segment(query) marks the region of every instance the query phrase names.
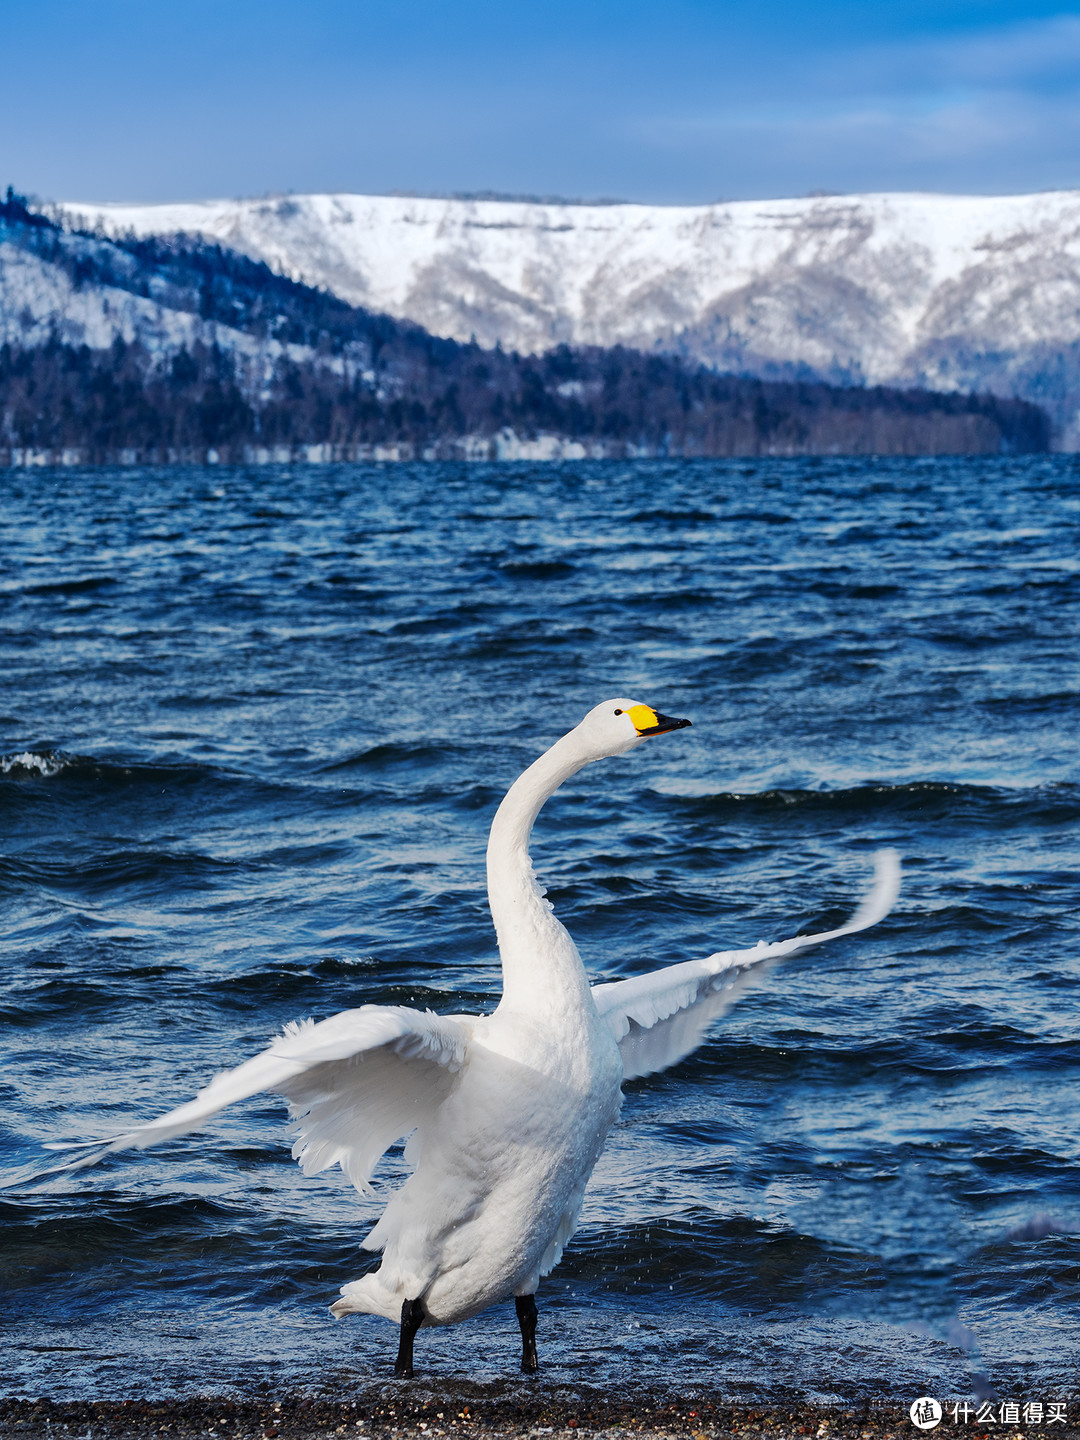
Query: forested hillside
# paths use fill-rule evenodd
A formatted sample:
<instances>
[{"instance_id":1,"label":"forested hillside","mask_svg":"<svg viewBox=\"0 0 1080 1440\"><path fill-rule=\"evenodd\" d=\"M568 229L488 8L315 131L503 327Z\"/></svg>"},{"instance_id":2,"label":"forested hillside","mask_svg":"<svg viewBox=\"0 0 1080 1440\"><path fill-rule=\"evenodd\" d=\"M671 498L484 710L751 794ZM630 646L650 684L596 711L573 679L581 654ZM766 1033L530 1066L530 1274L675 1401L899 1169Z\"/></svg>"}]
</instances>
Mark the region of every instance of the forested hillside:
<instances>
[{"instance_id":1,"label":"forested hillside","mask_svg":"<svg viewBox=\"0 0 1080 1440\"><path fill-rule=\"evenodd\" d=\"M1080 450L1080 190L1017 195L849 194L683 206L630 204L596 205L519 199L313 194L142 206L87 207L81 220L146 235L186 230L268 262L306 284L324 286L346 301L416 322L438 335L537 354L557 344L619 345L765 380L812 379L835 385L880 385L1017 395L1048 409L1061 448Z\"/></svg>"},{"instance_id":2,"label":"forested hillside","mask_svg":"<svg viewBox=\"0 0 1080 1440\"><path fill-rule=\"evenodd\" d=\"M842 388L809 381L777 383L720 374L678 359L620 348L559 347L537 357L434 338L417 326L359 309L223 247L189 236L108 238L62 228L10 193L0 207L0 266L8 266L0 293L0 463L280 459L437 456L596 455L921 454L1027 452L1049 448L1049 427L1044 412L1026 402L913 390Z\"/></svg>"}]
</instances>

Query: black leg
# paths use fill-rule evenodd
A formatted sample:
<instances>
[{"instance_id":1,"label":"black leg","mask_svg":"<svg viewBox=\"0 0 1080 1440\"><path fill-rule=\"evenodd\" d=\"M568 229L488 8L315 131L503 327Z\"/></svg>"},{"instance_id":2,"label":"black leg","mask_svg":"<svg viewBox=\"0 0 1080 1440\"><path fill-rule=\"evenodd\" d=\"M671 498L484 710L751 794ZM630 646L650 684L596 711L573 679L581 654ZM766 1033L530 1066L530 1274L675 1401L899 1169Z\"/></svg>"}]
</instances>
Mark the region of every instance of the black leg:
<instances>
[{"instance_id":1,"label":"black leg","mask_svg":"<svg viewBox=\"0 0 1080 1440\"><path fill-rule=\"evenodd\" d=\"M515 1296L515 1305L522 1338L522 1355L521 1368L523 1372L531 1374L539 1370L536 1346L537 1305L532 1294L524 1296Z\"/></svg>"},{"instance_id":2,"label":"black leg","mask_svg":"<svg viewBox=\"0 0 1080 1440\"><path fill-rule=\"evenodd\" d=\"M425 1312L421 1299L407 1300L403 1302L401 1317L399 1349L395 1365L395 1375L400 1378L413 1378L413 1343L415 1335L425 1319Z\"/></svg>"}]
</instances>

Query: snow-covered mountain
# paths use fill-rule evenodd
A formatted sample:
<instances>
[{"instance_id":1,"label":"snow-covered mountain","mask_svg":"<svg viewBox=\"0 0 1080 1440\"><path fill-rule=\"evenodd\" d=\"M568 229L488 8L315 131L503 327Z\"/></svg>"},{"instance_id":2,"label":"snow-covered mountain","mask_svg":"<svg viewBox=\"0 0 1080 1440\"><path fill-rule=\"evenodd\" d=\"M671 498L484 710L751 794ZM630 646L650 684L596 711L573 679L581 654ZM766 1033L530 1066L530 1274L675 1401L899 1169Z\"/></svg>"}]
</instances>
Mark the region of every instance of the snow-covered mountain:
<instances>
[{"instance_id":1,"label":"snow-covered mountain","mask_svg":"<svg viewBox=\"0 0 1080 1440\"><path fill-rule=\"evenodd\" d=\"M65 211L108 232L198 232L367 308L411 319L438 334L532 353L566 342L662 349L760 377L810 375L836 383L923 384L940 389L986 389L1036 400L1052 411L1066 448L1080 447L1080 191L1006 197L879 194L674 207L329 195L147 206L68 204Z\"/></svg>"},{"instance_id":2,"label":"snow-covered mountain","mask_svg":"<svg viewBox=\"0 0 1080 1440\"><path fill-rule=\"evenodd\" d=\"M559 347L531 356L438 338L409 321L374 312L274 271L264 262L198 234L105 235L59 224L10 192L0 203L0 464L166 462L203 459L530 458L666 455L1029 453L1046 449L1050 436L1042 410L1013 399L771 381L720 375L695 362L627 347Z\"/></svg>"}]
</instances>

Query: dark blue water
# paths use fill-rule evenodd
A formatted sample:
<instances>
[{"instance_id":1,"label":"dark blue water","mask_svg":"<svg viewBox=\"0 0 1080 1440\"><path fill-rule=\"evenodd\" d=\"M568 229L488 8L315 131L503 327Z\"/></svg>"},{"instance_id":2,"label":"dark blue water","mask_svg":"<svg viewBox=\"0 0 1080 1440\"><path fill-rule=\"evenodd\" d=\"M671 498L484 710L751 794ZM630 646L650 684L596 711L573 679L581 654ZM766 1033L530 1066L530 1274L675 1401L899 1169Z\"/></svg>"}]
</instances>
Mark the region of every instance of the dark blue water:
<instances>
[{"instance_id":1,"label":"dark blue water","mask_svg":"<svg viewBox=\"0 0 1080 1440\"><path fill-rule=\"evenodd\" d=\"M40 1141L108 1133L160 1112L263 1045L284 1021L380 1000L451 1009L491 1007L500 983L482 878L486 830L501 794L525 765L601 698L627 692L695 725L579 775L544 810L533 847L538 870L597 979L840 922L867 882L875 848L894 844L906 859L899 907L877 930L792 962L736 1007L698 1053L664 1076L633 1083L567 1258L541 1288L541 1351L555 1380L712 1382L732 1395L967 1394L976 1386L1037 1400L1075 1377L1080 1340L1080 778L1080 465L1059 457L1000 461L820 461L5 472L0 517L0 891L3 974L2 1136L9 1175L41 1161ZM397 1332L370 1316L333 1323L324 1308L367 1263L356 1245L379 1211L334 1173L306 1180L291 1162L283 1106L268 1096L229 1111L201 1134L0 1198L7 1387L18 1392L122 1394L271 1384L338 1385L387 1370ZM512 1374L517 1328L509 1308L418 1340L419 1368L437 1376ZM392 1186L403 1162L392 1153L379 1173Z\"/></svg>"}]
</instances>

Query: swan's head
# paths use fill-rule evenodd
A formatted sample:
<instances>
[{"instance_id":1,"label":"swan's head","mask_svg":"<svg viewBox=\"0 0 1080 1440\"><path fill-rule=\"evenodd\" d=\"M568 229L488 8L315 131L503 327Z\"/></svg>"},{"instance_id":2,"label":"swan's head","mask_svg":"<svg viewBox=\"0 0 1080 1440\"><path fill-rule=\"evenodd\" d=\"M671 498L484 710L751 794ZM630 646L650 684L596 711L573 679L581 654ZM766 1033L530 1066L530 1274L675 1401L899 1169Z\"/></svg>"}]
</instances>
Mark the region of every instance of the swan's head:
<instances>
[{"instance_id":1,"label":"swan's head","mask_svg":"<svg viewBox=\"0 0 1080 1440\"><path fill-rule=\"evenodd\" d=\"M578 726L576 732L591 752L589 758L593 759L622 754L649 737L690 726L692 721L685 719L675 719L662 714L645 704L626 698L616 698L594 707Z\"/></svg>"}]
</instances>

